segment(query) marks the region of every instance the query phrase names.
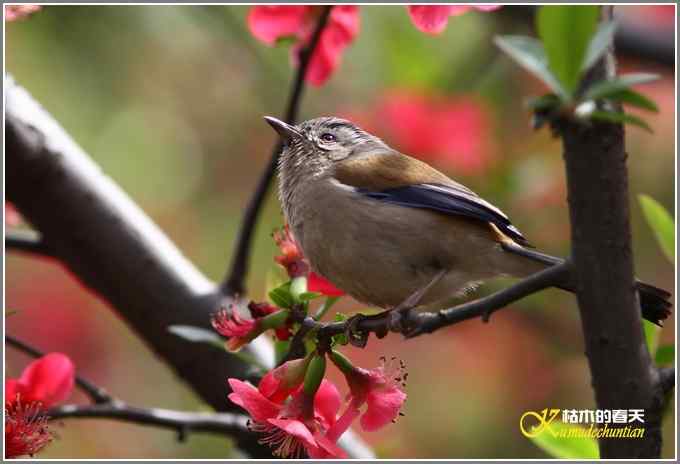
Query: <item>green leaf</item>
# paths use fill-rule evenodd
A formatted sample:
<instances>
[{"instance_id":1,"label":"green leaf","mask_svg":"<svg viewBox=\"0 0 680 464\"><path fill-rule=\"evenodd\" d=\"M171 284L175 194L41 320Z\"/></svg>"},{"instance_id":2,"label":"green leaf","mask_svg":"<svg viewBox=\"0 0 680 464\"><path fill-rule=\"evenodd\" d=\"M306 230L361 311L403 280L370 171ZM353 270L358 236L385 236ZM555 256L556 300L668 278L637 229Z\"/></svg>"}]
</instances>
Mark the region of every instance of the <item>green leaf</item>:
<instances>
[{"instance_id":1,"label":"green leaf","mask_svg":"<svg viewBox=\"0 0 680 464\"><path fill-rule=\"evenodd\" d=\"M660 331L660 327L646 320L643 320L643 327L645 338L646 344L651 357L654 358L657 351L659 340Z\"/></svg>"},{"instance_id":2,"label":"green leaf","mask_svg":"<svg viewBox=\"0 0 680 464\"><path fill-rule=\"evenodd\" d=\"M558 420L553 420L543 432L530 439L540 448L553 457L561 459L599 459L599 450L597 442L594 438L568 436L568 431L577 428L584 428L574 424L566 424ZM561 436L562 433L567 436Z\"/></svg>"},{"instance_id":3,"label":"green leaf","mask_svg":"<svg viewBox=\"0 0 680 464\"><path fill-rule=\"evenodd\" d=\"M590 87L588 88L583 97L583 100L608 98L620 91L629 89L630 86L641 84L648 83L658 79L660 77L656 74L644 73L632 73L622 75L606 80L595 83Z\"/></svg>"},{"instance_id":4,"label":"green leaf","mask_svg":"<svg viewBox=\"0 0 680 464\"><path fill-rule=\"evenodd\" d=\"M268 295L271 301L277 306L283 308L291 308L295 302L290 290L290 282L288 282L270 291Z\"/></svg>"},{"instance_id":5,"label":"green leaf","mask_svg":"<svg viewBox=\"0 0 680 464\"><path fill-rule=\"evenodd\" d=\"M658 112L658 107L654 102L645 96L633 90L625 89L614 93L606 97L610 100L620 102L628 105L637 107L655 112Z\"/></svg>"},{"instance_id":6,"label":"green leaf","mask_svg":"<svg viewBox=\"0 0 680 464\"><path fill-rule=\"evenodd\" d=\"M323 295L321 293L313 292L305 292L298 295L299 300L303 302L308 301L310 301L319 297Z\"/></svg>"},{"instance_id":7,"label":"green leaf","mask_svg":"<svg viewBox=\"0 0 680 464\"><path fill-rule=\"evenodd\" d=\"M541 80L552 90L564 100L568 100L569 96L557 79L548 68L548 61L542 44L537 40L533 38L525 36L497 36L494 40L495 44L521 66Z\"/></svg>"},{"instance_id":8,"label":"green leaf","mask_svg":"<svg viewBox=\"0 0 680 464\"><path fill-rule=\"evenodd\" d=\"M564 88L569 96L573 95L578 87L582 72L582 68L591 39L596 32L599 13L599 6L580 6L562 5L560 6L544 6L540 8L537 17L537 27L539 35L543 42L550 69Z\"/></svg>"},{"instance_id":9,"label":"green leaf","mask_svg":"<svg viewBox=\"0 0 680 464\"><path fill-rule=\"evenodd\" d=\"M674 220L666 209L659 203L648 195L640 194L639 199L640 203L647 222L654 232L658 242L664 253L671 263L674 263L675 255L675 229Z\"/></svg>"},{"instance_id":10,"label":"green leaf","mask_svg":"<svg viewBox=\"0 0 680 464\"><path fill-rule=\"evenodd\" d=\"M657 349L655 357L655 363L658 365L666 365L673 364L675 357L675 350L673 345L662 345Z\"/></svg>"},{"instance_id":11,"label":"green leaf","mask_svg":"<svg viewBox=\"0 0 680 464\"><path fill-rule=\"evenodd\" d=\"M631 124L642 128L652 133L653 132L650 126L643 120L635 116L621 112L605 111L595 111L590 114L591 119L607 122Z\"/></svg>"},{"instance_id":12,"label":"green leaf","mask_svg":"<svg viewBox=\"0 0 680 464\"><path fill-rule=\"evenodd\" d=\"M208 343L218 347L224 350L224 341L218 334L211 330L200 327L184 325L171 325L166 329L171 333L184 339L192 342L201 343Z\"/></svg>"},{"instance_id":13,"label":"green leaf","mask_svg":"<svg viewBox=\"0 0 680 464\"><path fill-rule=\"evenodd\" d=\"M618 24L614 21L608 21L599 24L597 31L588 45L588 47L581 69L582 73L586 71L596 63L604 54L607 50L610 44L612 44Z\"/></svg>"}]
</instances>

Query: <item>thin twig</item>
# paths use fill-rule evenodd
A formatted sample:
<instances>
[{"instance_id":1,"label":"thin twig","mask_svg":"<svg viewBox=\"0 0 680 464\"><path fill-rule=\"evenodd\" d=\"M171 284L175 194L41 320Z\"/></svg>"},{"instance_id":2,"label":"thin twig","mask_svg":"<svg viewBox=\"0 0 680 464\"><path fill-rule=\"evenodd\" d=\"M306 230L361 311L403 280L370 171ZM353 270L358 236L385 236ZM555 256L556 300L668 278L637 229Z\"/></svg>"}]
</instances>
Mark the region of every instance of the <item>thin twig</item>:
<instances>
[{"instance_id":1,"label":"thin twig","mask_svg":"<svg viewBox=\"0 0 680 464\"><path fill-rule=\"evenodd\" d=\"M250 253L252 239L260 211L275 172L282 146L278 139L269 162L261 176L254 192L245 210L239 232L234 247L234 256L230 270L221 286L222 291L228 295L243 294L245 290L245 281L248 269L248 260ZM298 114L304 87L304 79L310 62L333 6L325 6L319 18L315 29L308 46L300 52L300 62L297 72L293 81L293 85L287 105L284 121L290 124L295 124Z\"/></svg>"},{"instance_id":2,"label":"thin twig","mask_svg":"<svg viewBox=\"0 0 680 464\"><path fill-rule=\"evenodd\" d=\"M87 394L94 403L98 404L109 403L114 399L102 388L85 379L78 375L76 375L75 380L77 386ZM11 346L35 358L39 358L45 355L45 353L14 337L6 334L5 338L7 345Z\"/></svg>"},{"instance_id":3,"label":"thin twig","mask_svg":"<svg viewBox=\"0 0 680 464\"><path fill-rule=\"evenodd\" d=\"M46 256L52 256L52 250L47 246L38 233L28 230L7 230L5 234L5 248L9 251L21 251Z\"/></svg>"},{"instance_id":4,"label":"thin twig","mask_svg":"<svg viewBox=\"0 0 680 464\"><path fill-rule=\"evenodd\" d=\"M143 408L132 406L117 400L110 403L91 405L64 405L50 409L47 414L51 420L70 418L99 418L116 420L171 429L178 432L180 440L183 440L188 432L241 433L249 432L247 425L248 419L245 415L228 413L188 412L154 408Z\"/></svg>"},{"instance_id":5,"label":"thin twig","mask_svg":"<svg viewBox=\"0 0 680 464\"><path fill-rule=\"evenodd\" d=\"M318 339L323 340L341 334L346 334L352 343L358 346L364 346L369 334L374 332L380 339L390 331L402 332L406 338L412 338L469 319L481 317L486 323L492 313L507 306L508 304L549 287L562 285L571 278L571 262L567 260L532 275L507 288L480 299L476 300L434 313L414 313L401 325L394 326L392 314L388 311L377 315L365 316L360 314L344 321L332 322L319 322L303 315L292 318L297 322L303 323L306 330L316 330Z\"/></svg>"},{"instance_id":6,"label":"thin twig","mask_svg":"<svg viewBox=\"0 0 680 464\"><path fill-rule=\"evenodd\" d=\"M484 322L487 322L491 314L513 302L544 289L564 282L569 276L571 269L571 261L566 261L532 275L505 289L483 298L435 313L414 314L414 329L405 334L407 338L412 338L425 333L430 333L440 328L473 318L481 316Z\"/></svg>"}]
</instances>

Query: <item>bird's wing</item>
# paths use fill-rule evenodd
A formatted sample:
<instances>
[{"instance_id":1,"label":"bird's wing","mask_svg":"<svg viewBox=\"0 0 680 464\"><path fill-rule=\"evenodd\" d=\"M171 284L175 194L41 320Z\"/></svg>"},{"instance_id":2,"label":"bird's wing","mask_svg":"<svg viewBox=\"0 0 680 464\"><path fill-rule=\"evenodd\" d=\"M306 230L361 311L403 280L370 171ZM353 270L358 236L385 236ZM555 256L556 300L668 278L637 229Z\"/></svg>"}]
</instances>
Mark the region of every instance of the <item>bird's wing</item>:
<instances>
[{"instance_id":1,"label":"bird's wing","mask_svg":"<svg viewBox=\"0 0 680 464\"><path fill-rule=\"evenodd\" d=\"M425 163L397 152L373 153L346 160L336 165L335 178L342 183L356 188L359 193L373 199L406 207L430 209L438 212L470 218L495 225L502 233L521 245L530 246L526 239L501 210L483 199L466 187L457 183Z\"/></svg>"}]
</instances>

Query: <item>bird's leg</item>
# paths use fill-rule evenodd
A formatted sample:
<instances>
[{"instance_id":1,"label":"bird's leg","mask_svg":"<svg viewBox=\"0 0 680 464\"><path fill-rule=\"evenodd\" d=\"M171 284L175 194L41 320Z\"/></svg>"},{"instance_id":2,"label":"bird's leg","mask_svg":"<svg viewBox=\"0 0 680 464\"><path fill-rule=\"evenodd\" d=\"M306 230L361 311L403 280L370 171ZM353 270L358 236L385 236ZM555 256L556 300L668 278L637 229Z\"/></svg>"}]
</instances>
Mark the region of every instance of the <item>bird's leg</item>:
<instances>
[{"instance_id":1,"label":"bird's leg","mask_svg":"<svg viewBox=\"0 0 680 464\"><path fill-rule=\"evenodd\" d=\"M447 271L446 269L441 269L429 283L420 289L417 290L401 303L388 311L390 315L390 330L400 332L405 329L404 322L408 323L410 311L418 306L420 302L426 293L443 278Z\"/></svg>"}]
</instances>

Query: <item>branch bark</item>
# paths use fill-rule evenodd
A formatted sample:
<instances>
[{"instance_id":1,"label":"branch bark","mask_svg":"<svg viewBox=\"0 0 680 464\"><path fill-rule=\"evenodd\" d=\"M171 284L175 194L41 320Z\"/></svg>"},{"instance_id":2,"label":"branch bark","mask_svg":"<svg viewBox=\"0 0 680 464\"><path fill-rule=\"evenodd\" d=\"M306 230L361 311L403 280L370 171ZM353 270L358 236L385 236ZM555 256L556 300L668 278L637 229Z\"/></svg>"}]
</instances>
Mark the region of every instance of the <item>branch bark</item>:
<instances>
[{"instance_id":1,"label":"branch bark","mask_svg":"<svg viewBox=\"0 0 680 464\"><path fill-rule=\"evenodd\" d=\"M155 353L208 404L220 412L234 407L226 400L226 377L245 377L248 371L247 364L210 345L185 341L168 332L167 327L176 323L210 328L210 314L218 308L224 299L217 286L206 278L188 261L162 232L120 188L101 172L88 156L32 97L9 78L6 87L6 178L7 196L41 235L43 241L66 268L115 308L120 316ZM251 455L262 456L271 454L250 435L241 437L240 446ZM273 364L265 345L256 342L253 353L265 364Z\"/></svg>"},{"instance_id":2,"label":"branch bark","mask_svg":"<svg viewBox=\"0 0 680 464\"><path fill-rule=\"evenodd\" d=\"M250 435L247 425L248 417L241 414L188 412L154 408L143 408L132 406L117 400L111 403L90 405L63 405L51 409L46 413L50 420L73 418L89 418L110 419L170 429L177 431L180 441L184 439L187 433L194 432L208 432L224 434L231 436Z\"/></svg>"},{"instance_id":3,"label":"branch bark","mask_svg":"<svg viewBox=\"0 0 680 464\"><path fill-rule=\"evenodd\" d=\"M658 385L658 374L652 363L645 344L634 276L629 217L629 196L624 131L620 124L599 123L589 126L567 120L561 130L566 168L572 240L572 257L587 358L590 368L597 407L601 409L645 408L645 433L642 439L604 438L600 440L601 458L659 458L661 450L660 412L661 394ZM586 79L598 80L613 73L613 55L611 51Z\"/></svg>"},{"instance_id":4,"label":"branch bark","mask_svg":"<svg viewBox=\"0 0 680 464\"><path fill-rule=\"evenodd\" d=\"M5 234L5 248L10 251L18 251L45 256L51 256L51 251L41 239L39 235L32 231L26 230L7 230Z\"/></svg>"}]
</instances>

